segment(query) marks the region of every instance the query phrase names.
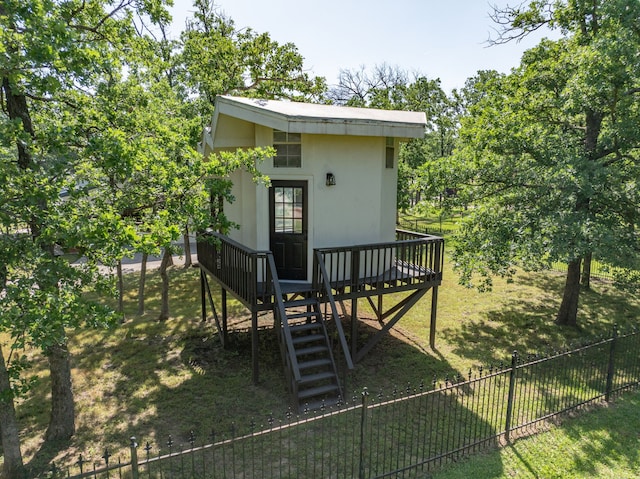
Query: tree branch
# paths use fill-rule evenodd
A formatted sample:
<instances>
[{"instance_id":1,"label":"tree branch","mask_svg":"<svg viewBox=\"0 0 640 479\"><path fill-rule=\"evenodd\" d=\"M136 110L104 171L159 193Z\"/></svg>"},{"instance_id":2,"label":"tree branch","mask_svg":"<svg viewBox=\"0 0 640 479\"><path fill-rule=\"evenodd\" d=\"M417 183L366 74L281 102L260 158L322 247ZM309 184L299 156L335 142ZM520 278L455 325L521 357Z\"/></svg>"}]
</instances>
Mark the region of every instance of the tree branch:
<instances>
[{"instance_id":1,"label":"tree branch","mask_svg":"<svg viewBox=\"0 0 640 479\"><path fill-rule=\"evenodd\" d=\"M615 157L608 160L602 163L603 166L606 167L612 166L614 164L624 160L638 161L638 158L636 158L628 154L624 155L618 153ZM602 159L604 156L608 156L603 154Z\"/></svg>"},{"instance_id":2,"label":"tree branch","mask_svg":"<svg viewBox=\"0 0 640 479\"><path fill-rule=\"evenodd\" d=\"M519 42L530 34L550 24L552 15L552 8L549 1L543 5L540 5L540 10L534 10L531 4L529 10L523 10L524 3L514 8L508 5L503 8L499 8L496 4L491 5L492 13L489 14L490 19L499 26L493 30L498 34L496 39L489 38L487 42L489 46L505 44L512 41Z\"/></svg>"},{"instance_id":3,"label":"tree branch","mask_svg":"<svg viewBox=\"0 0 640 479\"><path fill-rule=\"evenodd\" d=\"M71 22L75 15L71 17L67 23L68 27L78 30L90 32L94 34L100 38L104 40L109 40L100 30L100 29L108 19L113 18L118 12L132 4L132 0L122 0L119 5L118 5L112 10L106 14L97 22L95 26L84 25L80 24L75 24ZM81 9L74 10L74 14L77 14ZM84 7L84 1L83 3L83 9Z\"/></svg>"},{"instance_id":4,"label":"tree branch","mask_svg":"<svg viewBox=\"0 0 640 479\"><path fill-rule=\"evenodd\" d=\"M56 102L60 101L68 106L73 109L78 109L78 105L68 100L64 99L56 99L48 97L43 97L24 92L24 96L32 100L50 103L51 102Z\"/></svg>"}]
</instances>

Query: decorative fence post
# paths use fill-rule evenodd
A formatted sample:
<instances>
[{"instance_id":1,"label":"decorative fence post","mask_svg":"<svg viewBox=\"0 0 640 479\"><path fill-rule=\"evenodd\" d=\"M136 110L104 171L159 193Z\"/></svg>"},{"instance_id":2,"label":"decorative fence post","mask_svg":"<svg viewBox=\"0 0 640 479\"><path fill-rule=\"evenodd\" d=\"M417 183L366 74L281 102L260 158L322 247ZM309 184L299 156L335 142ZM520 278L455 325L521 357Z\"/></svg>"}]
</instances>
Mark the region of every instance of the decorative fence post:
<instances>
[{"instance_id":1,"label":"decorative fence post","mask_svg":"<svg viewBox=\"0 0 640 479\"><path fill-rule=\"evenodd\" d=\"M361 415L360 436L360 449L359 468L359 472L358 479L365 479L365 466L364 462L365 448L365 432L366 426L367 404L368 391L365 386L362 393L362 411Z\"/></svg>"},{"instance_id":2,"label":"decorative fence post","mask_svg":"<svg viewBox=\"0 0 640 479\"><path fill-rule=\"evenodd\" d=\"M516 376L517 361L518 357L517 351L514 351L512 357L509 385L507 408L506 414L505 429L505 440L510 443L510 435L512 418Z\"/></svg>"},{"instance_id":3,"label":"decorative fence post","mask_svg":"<svg viewBox=\"0 0 640 479\"><path fill-rule=\"evenodd\" d=\"M136 442L136 438L132 436L130 439L130 447L131 461L132 479L139 479L138 463L137 450L138 445Z\"/></svg>"},{"instance_id":4,"label":"decorative fence post","mask_svg":"<svg viewBox=\"0 0 640 479\"><path fill-rule=\"evenodd\" d=\"M613 385L613 377L615 373L615 348L617 340L618 334L618 328L614 325L612 338L611 339L609 354L607 376L606 382L605 401L610 402Z\"/></svg>"}]
</instances>

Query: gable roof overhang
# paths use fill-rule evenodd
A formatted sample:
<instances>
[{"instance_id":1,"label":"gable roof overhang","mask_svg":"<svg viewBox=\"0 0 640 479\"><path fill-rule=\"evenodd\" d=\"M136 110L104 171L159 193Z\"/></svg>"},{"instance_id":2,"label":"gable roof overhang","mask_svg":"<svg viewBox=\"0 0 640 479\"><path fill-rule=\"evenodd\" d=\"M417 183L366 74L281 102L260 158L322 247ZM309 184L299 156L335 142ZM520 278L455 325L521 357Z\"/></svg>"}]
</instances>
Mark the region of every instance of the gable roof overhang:
<instances>
[{"instance_id":1,"label":"gable roof overhang","mask_svg":"<svg viewBox=\"0 0 640 479\"><path fill-rule=\"evenodd\" d=\"M291 133L391 137L406 139L424 137L426 130L426 113L420 112L361 108L283 101L254 99L228 96L217 96L214 113L210 127L205 130L203 139L213 150L219 121L224 121L225 116Z\"/></svg>"}]
</instances>

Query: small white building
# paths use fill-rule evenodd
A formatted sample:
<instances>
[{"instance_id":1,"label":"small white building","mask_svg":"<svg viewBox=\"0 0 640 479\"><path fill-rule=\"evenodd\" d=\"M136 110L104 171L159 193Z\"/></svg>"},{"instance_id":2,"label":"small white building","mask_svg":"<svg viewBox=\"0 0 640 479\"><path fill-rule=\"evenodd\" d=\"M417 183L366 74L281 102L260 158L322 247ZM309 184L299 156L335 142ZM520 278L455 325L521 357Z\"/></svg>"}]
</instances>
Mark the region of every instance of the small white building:
<instances>
[{"instance_id":1,"label":"small white building","mask_svg":"<svg viewBox=\"0 0 640 479\"><path fill-rule=\"evenodd\" d=\"M207 301L210 306L224 345L227 339L227 292L242 302L252 313L252 346L253 382L258 383L258 312L272 311L288 385L297 407L318 407L327 400L336 400L343 392L335 357L342 357L349 370L428 292L432 290L430 342L434 346L437 291L442 279L443 239L396 229L398 150L404 140L424 137L426 125L425 113L391 111L221 96L217 98L211 125L205 131L201 147L203 155L242 148L275 147L276 155L256 167L271 179L270 188L254 183L250 172L236 171L232 176L234 202L223 205L226 217L240 226L225 236L214 232L215 242L201 235L198 242L198 259L201 272L203 320L207 318ZM363 345L358 341L358 301L366 297L382 328ZM208 279L212 278L222 286L222 321L218 317ZM406 293L395 305L383 311L383 297L390 293ZM343 330L342 320L350 317L350 335Z\"/></svg>"},{"instance_id":2,"label":"small white building","mask_svg":"<svg viewBox=\"0 0 640 479\"><path fill-rule=\"evenodd\" d=\"M232 176L234 203L223 205L227 218L241 226L228 234L231 239L256 250L271 250L274 255L280 279L311 280L312 249L330 247L395 241L398 157L399 143L411 138L421 138L425 135L426 117L422 112L392 111L221 96L216 99L215 112L210 126L205 133L202 145L204 154L226 150L272 146L277 150L277 156L256 166L271 179L272 188L257 186L248 172L239 171Z\"/></svg>"}]
</instances>

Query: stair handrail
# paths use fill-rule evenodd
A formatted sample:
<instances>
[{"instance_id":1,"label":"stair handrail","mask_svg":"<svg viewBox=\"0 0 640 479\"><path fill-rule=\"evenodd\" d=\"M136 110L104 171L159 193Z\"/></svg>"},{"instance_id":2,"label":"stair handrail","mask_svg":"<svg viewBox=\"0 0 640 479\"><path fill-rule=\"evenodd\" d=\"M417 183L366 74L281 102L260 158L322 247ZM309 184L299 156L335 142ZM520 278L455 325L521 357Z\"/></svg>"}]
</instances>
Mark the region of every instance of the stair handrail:
<instances>
[{"instance_id":1,"label":"stair handrail","mask_svg":"<svg viewBox=\"0 0 640 479\"><path fill-rule=\"evenodd\" d=\"M290 328L286 316L286 310L284 304L282 292L277 274L274 258L272 252L265 252L267 260L267 272L268 276L266 279L271 281L273 285L273 292L275 305L274 312L277 311L282 325L286 345L295 381L298 382L302 379L294 347Z\"/></svg>"},{"instance_id":2,"label":"stair handrail","mask_svg":"<svg viewBox=\"0 0 640 479\"><path fill-rule=\"evenodd\" d=\"M347 366L350 370L354 369L354 366L344 331L338 313L334 298L332 293L328 274L320 251L315 250L315 255L316 263L319 269L319 275L323 287L323 291L326 295L331 308L332 314L336 327L340 341L341 348L347 364ZM314 284L317 280L317 277L314 277Z\"/></svg>"}]
</instances>

